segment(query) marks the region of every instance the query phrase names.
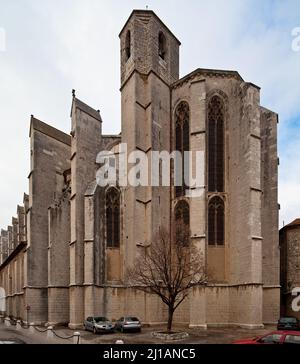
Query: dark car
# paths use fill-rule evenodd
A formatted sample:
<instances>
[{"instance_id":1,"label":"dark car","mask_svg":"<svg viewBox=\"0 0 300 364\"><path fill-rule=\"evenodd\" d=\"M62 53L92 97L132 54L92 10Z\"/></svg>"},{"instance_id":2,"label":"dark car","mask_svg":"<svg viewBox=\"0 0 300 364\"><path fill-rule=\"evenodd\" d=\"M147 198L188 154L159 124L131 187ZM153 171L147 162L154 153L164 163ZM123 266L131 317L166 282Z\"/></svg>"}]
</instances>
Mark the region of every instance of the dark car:
<instances>
[{"instance_id":1,"label":"dark car","mask_svg":"<svg viewBox=\"0 0 300 364\"><path fill-rule=\"evenodd\" d=\"M275 331L265 335L249 339L245 339L239 340L234 341L233 344L244 344L242 345L249 344L261 344L268 344L266 345L275 344L300 344L300 332L298 331L291 331L287 330L289 331Z\"/></svg>"},{"instance_id":2,"label":"dark car","mask_svg":"<svg viewBox=\"0 0 300 364\"><path fill-rule=\"evenodd\" d=\"M135 331L140 332L141 330L141 323L139 319L133 316L125 316L127 317L122 317L118 320L116 321L115 325L115 329L122 331L120 332L131 331Z\"/></svg>"},{"instance_id":3,"label":"dark car","mask_svg":"<svg viewBox=\"0 0 300 364\"><path fill-rule=\"evenodd\" d=\"M300 324L296 317L282 317L278 320L277 329L280 330L300 330Z\"/></svg>"},{"instance_id":4,"label":"dark car","mask_svg":"<svg viewBox=\"0 0 300 364\"><path fill-rule=\"evenodd\" d=\"M107 332L111 332L114 330L114 326L112 322L105 317L104 317L98 316L100 317L88 317L84 323L84 326L85 330L92 331L96 334L100 332L104 333Z\"/></svg>"}]
</instances>

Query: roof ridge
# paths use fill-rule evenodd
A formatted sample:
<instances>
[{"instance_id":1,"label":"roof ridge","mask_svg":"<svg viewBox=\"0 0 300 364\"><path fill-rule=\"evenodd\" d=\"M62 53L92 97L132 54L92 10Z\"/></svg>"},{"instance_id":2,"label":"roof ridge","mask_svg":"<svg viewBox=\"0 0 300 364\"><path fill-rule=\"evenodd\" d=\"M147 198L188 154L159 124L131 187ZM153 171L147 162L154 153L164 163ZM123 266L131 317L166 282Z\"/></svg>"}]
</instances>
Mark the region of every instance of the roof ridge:
<instances>
[{"instance_id":1,"label":"roof ridge","mask_svg":"<svg viewBox=\"0 0 300 364\"><path fill-rule=\"evenodd\" d=\"M56 128L36 118L32 115L31 117L30 132L30 136L32 128L39 131L44 134L57 140L65 144L70 145L71 145L71 136Z\"/></svg>"},{"instance_id":2,"label":"roof ridge","mask_svg":"<svg viewBox=\"0 0 300 364\"><path fill-rule=\"evenodd\" d=\"M190 79L202 74L204 76L210 74L222 75L226 75L234 77L242 82L245 82L241 76L238 71L232 70L209 69L206 68L198 68L174 82L174 83L170 86L175 88L177 87L181 84L188 81Z\"/></svg>"},{"instance_id":3,"label":"roof ridge","mask_svg":"<svg viewBox=\"0 0 300 364\"><path fill-rule=\"evenodd\" d=\"M102 123L102 119L100 114L100 110L97 110L93 108L84 102L77 98L78 97L73 96L73 102L75 105L75 107L86 113L97 120L101 121Z\"/></svg>"}]
</instances>

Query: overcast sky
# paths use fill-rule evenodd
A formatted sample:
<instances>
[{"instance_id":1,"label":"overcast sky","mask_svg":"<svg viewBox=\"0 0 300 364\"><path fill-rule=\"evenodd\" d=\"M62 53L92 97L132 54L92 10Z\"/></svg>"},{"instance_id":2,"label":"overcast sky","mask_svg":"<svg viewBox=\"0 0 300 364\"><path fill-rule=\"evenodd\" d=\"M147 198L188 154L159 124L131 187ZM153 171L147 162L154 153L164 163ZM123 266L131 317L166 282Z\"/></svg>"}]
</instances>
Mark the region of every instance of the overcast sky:
<instances>
[{"instance_id":1,"label":"overcast sky","mask_svg":"<svg viewBox=\"0 0 300 364\"><path fill-rule=\"evenodd\" d=\"M16 211L16 205L22 203L23 192L28 192L29 156L29 124L30 114L68 133L70 129L71 90L75 88L78 97L93 107L101 110L104 133L120 133L120 100L119 43L118 34L133 9L145 9L146 5L157 14L182 42L181 51L180 73L181 77L199 67L237 70L246 81L250 81L260 86L262 105L279 113L280 120L279 133L280 177L279 181L280 225L300 216L300 53L292 50L292 30L300 26L300 0L252 0L206 1L200 0L174 1L89 0L0 0L0 151L1 155L0 174L0 227L6 228Z\"/></svg>"}]
</instances>

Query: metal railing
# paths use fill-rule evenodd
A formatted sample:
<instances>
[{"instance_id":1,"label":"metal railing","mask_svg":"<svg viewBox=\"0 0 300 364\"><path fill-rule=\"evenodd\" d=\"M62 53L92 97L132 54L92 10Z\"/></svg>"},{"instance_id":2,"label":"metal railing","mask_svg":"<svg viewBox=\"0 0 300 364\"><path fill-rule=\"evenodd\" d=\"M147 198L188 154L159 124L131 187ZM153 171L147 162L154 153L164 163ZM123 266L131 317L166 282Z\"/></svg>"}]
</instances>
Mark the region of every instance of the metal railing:
<instances>
[{"instance_id":1,"label":"metal railing","mask_svg":"<svg viewBox=\"0 0 300 364\"><path fill-rule=\"evenodd\" d=\"M74 334L67 336L63 336L59 334L54 330L52 326L47 326L49 327L42 328L37 325L25 323L23 320L17 320L13 318L7 316L4 320L6 326L16 326L17 331L21 329L30 330L33 334L34 330L38 332L40 334L47 333L47 339L52 339L55 337L54 336L60 339L64 340L68 340L73 339L73 343L76 344L80 344L80 332L74 332Z\"/></svg>"}]
</instances>

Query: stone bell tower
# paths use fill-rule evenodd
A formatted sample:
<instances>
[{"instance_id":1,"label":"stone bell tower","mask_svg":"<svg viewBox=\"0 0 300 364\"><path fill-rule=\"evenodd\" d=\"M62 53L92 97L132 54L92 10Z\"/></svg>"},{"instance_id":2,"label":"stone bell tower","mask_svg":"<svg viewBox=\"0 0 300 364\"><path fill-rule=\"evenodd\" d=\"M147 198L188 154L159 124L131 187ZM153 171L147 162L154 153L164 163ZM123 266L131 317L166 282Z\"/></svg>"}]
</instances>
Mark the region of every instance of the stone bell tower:
<instances>
[{"instance_id":1,"label":"stone bell tower","mask_svg":"<svg viewBox=\"0 0 300 364\"><path fill-rule=\"evenodd\" d=\"M122 89L134 72L137 72L148 77L151 72L155 73L157 77L161 78L163 82L169 85L178 80L179 76L179 50L180 42L162 22L153 11L138 10L134 10L120 33L121 47L121 83Z\"/></svg>"},{"instance_id":2,"label":"stone bell tower","mask_svg":"<svg viewBox=\"0 0 300 364\"><path fill-rule=\"evenodd\" d=\"M170 151L171 139L171 86L179 77L179 50L180 42L152 11L134 10L120 33L121 53L121 80L122 142L127 144L127 153L136 150L146 153L150 162L150 151ZM168 229L170 225L170 187L140 186L136 187L128 185L125 189L124 194L125 211L124 216L124 231L123 240L126 264L132 264L137 250L147 245L161 226ZM129 164L128 170L134 166Z\"/></svg>"}]
</instances>

